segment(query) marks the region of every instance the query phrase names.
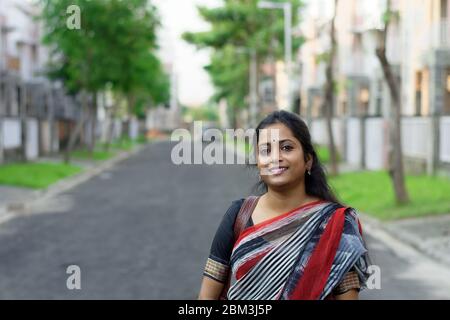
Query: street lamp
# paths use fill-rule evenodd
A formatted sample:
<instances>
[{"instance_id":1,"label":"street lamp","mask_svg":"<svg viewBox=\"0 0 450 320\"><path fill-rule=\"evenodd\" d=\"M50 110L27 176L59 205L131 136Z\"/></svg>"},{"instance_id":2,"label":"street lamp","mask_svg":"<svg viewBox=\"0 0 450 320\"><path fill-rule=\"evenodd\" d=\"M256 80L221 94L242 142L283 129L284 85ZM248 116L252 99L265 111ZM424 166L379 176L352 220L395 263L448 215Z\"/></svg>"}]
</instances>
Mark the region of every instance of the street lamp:
<instances>
[{"instance_id":1,"label":"street lamp","mask_svg":"<svg viewBox=\"0 0 450 320\"><path fill-rule=\"evenodd\" d=\"M258 4L258 8L265 9L282 9L284 12L284 27L285 59L287 80L288 86L287 99L288 109L290 108L292 103L290 82L292 65L292 6L291 2L284 2L260 1Z\"/></svg>"}]
</instances>

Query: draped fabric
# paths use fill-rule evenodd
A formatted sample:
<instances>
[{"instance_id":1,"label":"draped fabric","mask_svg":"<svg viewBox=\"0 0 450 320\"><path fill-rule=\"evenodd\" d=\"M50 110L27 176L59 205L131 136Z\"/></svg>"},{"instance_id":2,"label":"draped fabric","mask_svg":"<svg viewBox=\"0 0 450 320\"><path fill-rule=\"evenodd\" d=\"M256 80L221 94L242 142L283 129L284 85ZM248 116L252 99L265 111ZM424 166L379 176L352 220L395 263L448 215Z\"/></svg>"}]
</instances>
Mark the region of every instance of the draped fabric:
<instances>
[{"instance_id":1,"label":"draped fabric","mask_svg":"<svg viewBox=\"0 0 450 320\"><path fill-rule=\"evenodd\" d=\"M367 273L366 249L361 234L361 229L355 210L351 208L344 208L337 204L324 201L318 201L303 206L269 220L248 228L238 237L231 254L231 284L226 297L231 300L267 300L280 299L284 300L299 299L326 299L351 269L356 270L362 283L366 281Z\"/></svg>"}]
</instances>

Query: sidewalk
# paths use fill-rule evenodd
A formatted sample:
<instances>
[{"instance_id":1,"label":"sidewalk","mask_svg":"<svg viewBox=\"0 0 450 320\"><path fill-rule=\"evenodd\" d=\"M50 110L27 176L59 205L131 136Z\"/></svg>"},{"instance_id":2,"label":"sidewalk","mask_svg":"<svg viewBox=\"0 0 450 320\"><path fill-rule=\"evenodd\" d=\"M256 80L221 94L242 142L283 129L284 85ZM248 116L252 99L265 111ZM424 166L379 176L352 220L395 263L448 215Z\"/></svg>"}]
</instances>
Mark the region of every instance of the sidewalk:
<instances>
[{"instance_id":1,"label":"sidewalk","mask_svg":"<svg viewBox=\"0 0 450 320\"><path fill-rule=\"evenodd\" d=\"M431 258L450 267L450 213L447 215L411 218L392 221L381 221L367 214L359 213L364 224L368 224L372 227L381 229L394 238L410 246ZM339 172L349 172L359 170L355 167L344 163L339 166Z\"/></svg>"},{"instance_id":2,"label":"sidewalk","mask_svg":"<svg viewBox=\"0 0 450 320\"><path fill-rule=\"evenodd\" d=\"M82 172L68 178L60 180L47 188L36 190L25 188L16 187L4 185L0 185L0 223L3 223L28 210L26 209L31 207L49 199L49 198L66 191L84 182L139 152L150 145L152 141L144 145L139 145L128 151L122 151L110 159L104 161L84 160L74 159L71 163L82 168ZM48 157L39 158L36 162L50 162L61 163L62 156ZM158 140L153 141L157 142Z\"/></svg>"},{"instance_id":3,"label":"sidewalk","mask_svg":"<svg viewBox=\"0 0 450 320\"><path fill-rule=\"evenodd\" d=\"M394 235L399 239L409 244L418 250L431 257L445 264L450 267L450 215L443 215L445 216L440 216L417 218L386 223L384 227L389 232Z\"/></svg>"}]
</instances>

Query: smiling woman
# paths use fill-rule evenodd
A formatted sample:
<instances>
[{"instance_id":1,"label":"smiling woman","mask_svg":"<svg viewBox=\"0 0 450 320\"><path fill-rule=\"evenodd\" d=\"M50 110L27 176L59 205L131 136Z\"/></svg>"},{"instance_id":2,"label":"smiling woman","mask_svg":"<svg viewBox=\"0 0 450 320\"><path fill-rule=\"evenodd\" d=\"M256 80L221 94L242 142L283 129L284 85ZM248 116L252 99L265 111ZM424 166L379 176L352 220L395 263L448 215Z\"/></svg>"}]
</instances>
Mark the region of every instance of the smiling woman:
<instances>
[{"instance_id":1,"label":"smiling woman","mask_svg":"<svg viewBox=\"0 0 450 320\"><path fill-rule=\"evenodd\" d=\"M310 299L357 299L359 290L364 287L369 274L367 252L356 210L341 204L333 194L326 180L326 176L311 142L310 134L306 125L297 115L284 111L277 111L266 117L256 128L256 156L260 179L258 186L263 193L259 196L253 196L234 201L226 213L215 235L205 269L199 299L221 299L258 300L281 299L285 300Z\"/></svg>"}]
</instances>

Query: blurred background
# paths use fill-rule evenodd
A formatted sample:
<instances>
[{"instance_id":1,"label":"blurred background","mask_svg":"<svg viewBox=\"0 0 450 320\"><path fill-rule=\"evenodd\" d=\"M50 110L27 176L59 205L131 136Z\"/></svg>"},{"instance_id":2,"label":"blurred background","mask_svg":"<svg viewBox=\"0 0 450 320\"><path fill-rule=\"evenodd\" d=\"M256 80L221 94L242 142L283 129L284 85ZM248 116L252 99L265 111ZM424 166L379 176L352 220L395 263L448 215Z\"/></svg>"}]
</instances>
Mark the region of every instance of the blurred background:
<instances>
[{"instance_id":1,"label":"blurred background","mask_svg":"<svg viewBox=\"0 0 450 320\"><path fill-rule=\"evenodd\" d=\"M211 140L195 133L193 121L202 121L204 128L217 128L222 135L210 143L246 158L253 149L250 140L238 141L224 132L226 128L253 128L273 110L288 110L300 115L308 125L320 159L339 198L360 212L372 261L381 271L381 288L361 292L361 299L450 299L450 0L441 0L0 0L0 299L196 299L211 241L220 221L232 201L252 194L258 172L241 164L217 164L175 165L170 158L176 142L170 141L172 131L184 128L205 145ZM68 288L68 266L79 266L81 289Z\"/></svg>"}]
</instances>

